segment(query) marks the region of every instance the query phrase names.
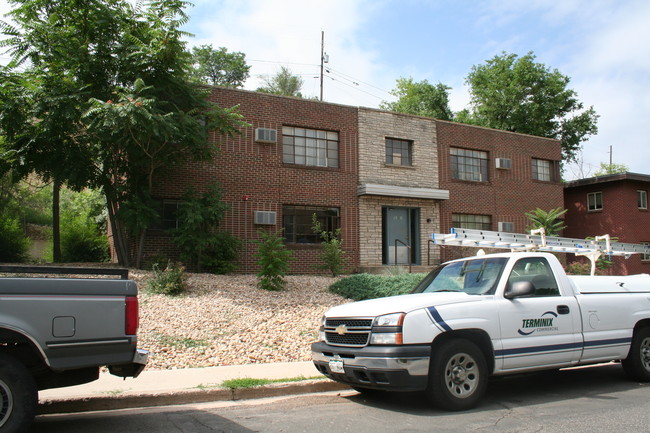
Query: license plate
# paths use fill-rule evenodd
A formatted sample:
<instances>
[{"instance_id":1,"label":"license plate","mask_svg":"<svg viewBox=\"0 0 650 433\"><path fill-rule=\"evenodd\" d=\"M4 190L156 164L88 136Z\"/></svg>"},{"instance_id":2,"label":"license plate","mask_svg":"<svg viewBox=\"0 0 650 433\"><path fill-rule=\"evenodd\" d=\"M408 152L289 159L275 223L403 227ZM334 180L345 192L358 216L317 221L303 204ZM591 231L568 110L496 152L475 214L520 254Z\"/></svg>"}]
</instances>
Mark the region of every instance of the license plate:
<instances>
[{"instance_id":1,"label":"license plate","mask_svg":"<svg viewBox=\"0 0 650 433\"><path fill-rule=\"evenodd\" d=\"M333 360L329 360L329 367L332 373L345 373L343 360L339 359L331 359Z\"/></svg>"}]
</instances>

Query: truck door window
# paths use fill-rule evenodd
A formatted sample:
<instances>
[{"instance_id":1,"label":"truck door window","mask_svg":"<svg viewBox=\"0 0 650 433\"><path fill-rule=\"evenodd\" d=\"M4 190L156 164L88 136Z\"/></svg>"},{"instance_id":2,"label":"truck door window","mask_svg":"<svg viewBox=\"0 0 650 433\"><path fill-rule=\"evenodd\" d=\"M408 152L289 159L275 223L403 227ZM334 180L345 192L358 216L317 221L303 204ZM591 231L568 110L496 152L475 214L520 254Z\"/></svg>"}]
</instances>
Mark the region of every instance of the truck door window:
<instances>
[{"instance_id":1,"label":"truck door window","mask_svg":"<svg viewBox=\"0 0 650 433\"><path fill-rule=\"evenodd\" d=\"M539 257L531 257L521 259L516 262L510 275L508 281L509 286L518 281L529 281L535 286L535 297L546 296L558 296L560 295L558 286L553 273L546 259Z\"/></svg>"}]
</instances>

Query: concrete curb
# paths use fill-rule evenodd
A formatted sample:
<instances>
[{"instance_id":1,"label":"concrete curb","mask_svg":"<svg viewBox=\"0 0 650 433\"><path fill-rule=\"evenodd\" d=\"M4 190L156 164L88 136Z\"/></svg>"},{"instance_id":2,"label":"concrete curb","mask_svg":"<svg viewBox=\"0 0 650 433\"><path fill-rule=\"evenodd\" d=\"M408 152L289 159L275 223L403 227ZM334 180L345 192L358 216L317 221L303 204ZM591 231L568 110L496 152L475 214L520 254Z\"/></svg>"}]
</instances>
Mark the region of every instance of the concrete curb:
<instances>
[{"instance_id":1,"label":"concrete curb","mask_svg":"<svg viewBox=\"0 0 650 433\"><path fill-rule=\"evenodd\" d=\"M79 398L69 398L46 400L39 402L38 415L68 413L162 406L223 401L232 401L303 394L318 392L325 392L351 389L346 385L326 379L316 379L297 382L272 384L258 387L235 389L224 389L220 388L208 389L195 389L153 393L134 393L130 394L91 396Z\"/></svg>"}]
</instances>

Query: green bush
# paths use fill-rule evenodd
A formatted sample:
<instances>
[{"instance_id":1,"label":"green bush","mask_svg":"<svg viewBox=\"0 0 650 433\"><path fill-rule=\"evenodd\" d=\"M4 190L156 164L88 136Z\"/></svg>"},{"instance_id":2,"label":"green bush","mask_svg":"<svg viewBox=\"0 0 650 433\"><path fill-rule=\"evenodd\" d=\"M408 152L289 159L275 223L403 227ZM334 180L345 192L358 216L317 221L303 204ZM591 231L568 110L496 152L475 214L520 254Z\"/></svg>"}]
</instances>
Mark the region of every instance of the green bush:
<instances>
[{"instance_id":1,"label":"green bush","mask_svg":"<svg viewBox=\"0 0 650 433\"><path fill-rule=\"evenodd\" d=\"M171 296L178 296L184 293L186 289L185 272L185 268L177 263L168 262L167 266L163 269L157 264L152 265L154 274L152 278L146 282L146 286L147 290L153 293Z\"/></svg>"},{"instance_id":2,"label":"green bush","mask_svg":"<svg viewBox=\"0 0 650 433\"><path fill-rule=\"evenodd\" d=\"M6 216L0 216L0 262L15 263L25 262L27 260L30 243L29 239L25 236L20 226L18 219Z\"/></svg>"},{"instance_id":3,"label":"green bush","mask_svg":"<svg viewBox=\"0 0 650 433\"><path fill-rule=\"evenodd\" d=\"M62 262L104 262L109 260L109 243L107 237L100 232L96 224L84 215L71 218L67 218L63 221L61 229L61 238Z\"/></svg>"},{"instance_id":4,"label":"green bush","mask_svg":"<svg viewBox=\"0 0 650 433\"><path fill-rule=\"evenodd\" d=\"M358 274L339 280L328 288L333 293L356 301L404 294L408 293L424 278L425 274L418 273L414 274L406 274L392 275Z\"/></svg>"},{"instance_id":5,"label":"green bush","mask_svg":"<svg viewBox=\"0 0 650 433\"><path fill-rule=\"evenodd\" d=\"M345 252L342 248L341 229L337 228L334 232L323 229L323 225L316 215L315 212L312 216L312 231L320 236L322 240L321 244L322 248L320 256L323 263L315 266L317 269L330 271L334 277L341 273L345 264Z\"/></svg>"},{"instance_id":6,"label":"green bush","mask_svg":"<svg viewBox=\"0 0 650 433\"><path fill-rule=\"evenodd\" d=\"M281 230L278 232L267 232L259 229L258 233L261 239L255 242L258 246L258 250L255 255L258 259L257 263L260 267L258 274L258 287L265 290L274 291L282 290L286 284L285 276L289 268L289 262L292 258L292 252L287 250L281 235Z\"/></svg>"}]
</instances>

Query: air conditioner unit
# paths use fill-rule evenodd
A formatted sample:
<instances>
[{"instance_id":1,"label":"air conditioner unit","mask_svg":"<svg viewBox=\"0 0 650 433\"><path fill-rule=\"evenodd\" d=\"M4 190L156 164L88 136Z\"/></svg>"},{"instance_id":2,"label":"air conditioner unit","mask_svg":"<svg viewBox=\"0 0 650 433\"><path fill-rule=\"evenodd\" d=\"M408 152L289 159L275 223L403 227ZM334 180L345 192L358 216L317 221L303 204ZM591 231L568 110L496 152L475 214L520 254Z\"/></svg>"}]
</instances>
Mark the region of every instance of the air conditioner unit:
<instances>
[{"instance_id":1,"label":"air conditioner unit","mask_svg":"<svg viewBox=\"0 0 650 433\"><path fill-rule=\"evenodd\" d=\"M275 129L265 128L255 128L255 141L265 143L277 143L277 132Z\"/></svg>"},{"instance_id":2,"label":"air conditioner unit","mask_svg":"<svg viewBox=\"0 0 650 433\"><path fill-rule=\"evenodd\" d=\"M277 213L270 211L254 211L254 223L257 225L276 225L276 219Z\"/></svg>"},{"instance_id":3,"label":"air conditioner unit","mask_svg":"<svg viewBox=\"0 0 650 433\"><path fill-rule=\"evenodd\" d=\"M515 227L514 228L514 223L510 222L498 222L498 230L499 232L508 233L514 233Z\"/></svg>"},{"instance_id":4,"label":"air conditioner unit","mask_svg":"<svg viewBox=\"0 0 650 433\"><path fill-rule=\"evenodd\" d=\"M511 169L511 159L507 158L496 158L495 160L496 168L499 169Z\"/></svg>"}]
</instances>

